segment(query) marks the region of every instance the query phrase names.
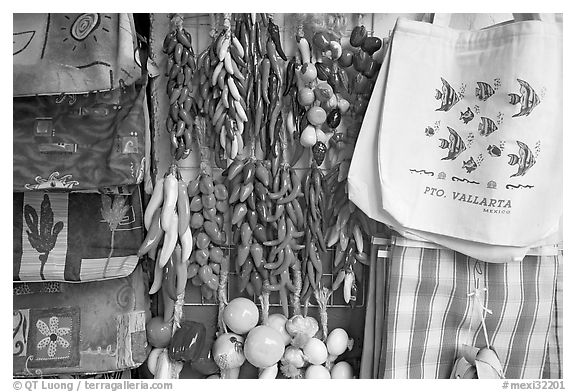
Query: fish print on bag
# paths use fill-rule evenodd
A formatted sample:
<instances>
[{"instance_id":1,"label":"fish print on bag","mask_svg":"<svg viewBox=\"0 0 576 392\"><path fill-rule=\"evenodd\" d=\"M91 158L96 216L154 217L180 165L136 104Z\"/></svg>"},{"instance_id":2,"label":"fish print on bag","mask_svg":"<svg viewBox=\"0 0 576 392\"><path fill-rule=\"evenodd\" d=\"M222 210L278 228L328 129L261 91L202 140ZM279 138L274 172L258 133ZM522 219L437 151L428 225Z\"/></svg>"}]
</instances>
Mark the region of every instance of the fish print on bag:
<instances>
[{"instance_id":1,"label":"fish print on bag","mask_svg":"<svg viewBox=\"0 0 576 392\"><path fill-rule=\"evenodd\" d=\"M462 168L465 169L468 174L472 172L477 169L478 166L473 157L470 157L468 160L463 162L463 164Z\"/></svg>"},{"instance_id":2,"label":"fish print on bag","mask_svg":"<svg viewBox=\"0 0 576 392\"><path fill-rule=\"evenodd\" d=\"M493 120L487 117L482 116L480 122L478 126L478 130L481 136L488 136L498 129L498 128Z\"/></svg>"},{"instance_id":3,"label":"fish print on bag","mask_svg":"<svg viewBox=\"0 0 576 392\"><path fill-rule=\"evenodd\" d=\"M489 145L487 149L488 152L490 156L495 157L500 157L502 153L501 149L498 147L494 145Z\"/></svg>"},{"instance_id":4,"label":"fish print on bag","mask_svg":"<svg viewBox=\"0 0 576 392\"><path fill-rule=\"evenodd\" d=\"M441 143L439 147L442 149L448 149L448 155L441 160L453 160L457 158L460 153L466 149L465 143L455 130L450 127L447 127L450 133L448 140L441 138L440 141Z\"/></svg>"},{"instance_id":5,"label":"fish print on bag","mask_svg":"<svg viewBox=\"0 0 576 392\"><path fill-rule=\"evenodd\" d=\"M460 99L457 93L444 78L441 78L442 84L442 91L436 89L436 94L435 99L441 101L441 106L435 110L437 111L447 111L451 109Z\"/></svg>"},{"instance_id":6,"label":"fish print on bag","mask_svg":"<svg viewBox=\"0 0 576 392\"><path fill-rule=\"evenodd\" d=\"M436 90L435 100L441 100L440 105L434 112L442 111L447 112L460 101L467 100L473 102L469 106L465 106L457 112L457 116L449 116L444 120L456 121L463 126L470 124L474 119L478 119L477 132L473 129L465 128L457 132L454 128L445 125L449 132L448 138L439 138L439 148L447 150L446 156L442 157L441 161L455 161L465 150L470 153L458 168L467 176L478 170L482 164L482 153L477 154L479 149L492 158L497 158L507 154L509 166L517 166L516 171L509 178L524 176L535 165L539 152L538 143L533 152L525 141L518 141L513 145L519 147L516 153L511 143L506 144L501 140L498 144L490 136L497 131L503 126L505 119L505 114L491 106L483 104L497 93L501 86L500 78L495 78L493 84L483 81L476 81L476 86L473 93L477 100L475 104L472 97L466 94L466 84L462 82L462 86L458 92L441 76L442 88ZM507 98L510 105L520 106L515 114L509 113L506 117L529 116L533 109L541 103L541 98L530 84L524 80L517 78L520 91L500 94L502 98ZM432 137L439 133L439 127L425 126L425 137ZM477 184L477 182L463 178L455 177L461 181ZM539 92L544 96L545 89ZM461 135L468 135L464 140ZM502 105L498 106L502 111ZM522 188L528 188L522 184Z\"/></svg>"},{"instance_id":7,"label":"fish print on bag","mask_svg":"<svg viewBox=\"0 0 576 392\"><path fill-rule=\"evenodd\" d=\"M495 92L494 88L489 84L485 82L477 82L477 86L475 90L475 93L476 97L482 101L485 101L492 96Z\"/></svg>"},{"instance_id":8,"label":"fish print on bag","mask_svg":"<svg viewBox=\"0 0 576 392\"><path fill-rule=\"evenodd\" d=\"M511 117L527 116L531 113L534 108L540 103L540 99L530 84L523 80L517 78L517 80L520 85L520 94L513 93L509 93L508 95L510 99L509 103L513 105L520 104L520 112L516 113Z\"/></svg>"},{"instance_id":9,"label":"fish print on bag","mask_svg":"<svg viewBox=\"0 0 576 392\"><path fill-rule=\"evenodd\" d=\"M524 176L529 169L533 167L536 162L535 158L532 152L528 146L524 143L518 140L517 142L519 149L518 155L512 154L508 154L509 160L508 164L512 166L518 165L518 171L510 176L511 177Z\"/></svg>"},{"instance_id":10,"label":"fish print on bag","mask_svg":"<svg viewBox=\"0 0 576 392\"><path fill-rule=\"evenodd\" d=\"M470 108L469 106L465 112L460 112L460 118L458 118L464 122L464 124L468 124L474 118L474 114Z\"/></svg>"}]
</instances>

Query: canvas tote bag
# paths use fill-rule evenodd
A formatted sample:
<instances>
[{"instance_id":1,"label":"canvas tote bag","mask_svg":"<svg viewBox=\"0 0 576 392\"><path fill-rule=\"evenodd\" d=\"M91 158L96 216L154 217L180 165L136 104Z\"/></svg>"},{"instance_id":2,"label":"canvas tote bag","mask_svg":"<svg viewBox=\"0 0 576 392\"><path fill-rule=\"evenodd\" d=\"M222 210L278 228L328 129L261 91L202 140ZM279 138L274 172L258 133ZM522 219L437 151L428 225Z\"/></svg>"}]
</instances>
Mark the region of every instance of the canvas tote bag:
<instances>
[{"instance_id":1,"label":"canvas tote bag","mask_svg":"<svg viewBox=\"0 0 576 392\"><path fill-rule=\"evenodd\" d=\"M562 235L558 231L528 246L513 246L491 245L419 230L405 228L386 210L382 206L382 189L375 185L379 183L379 172L373 168L378 167L378 137L383 122L382 113L389 96L387 88L387 84L391 50L386 54L373 91L357 142L355 151L363 154L355 153L352 159L348 179L349 196L351 200L371 218L389 225L400 234L407 238L421 241L426 240L457 251L478 259L491 262L504 262L521 260L530 249L533 254L550 255L557 254L557 245ZM391 41L394 42L394 34Z\"/></svg>"},{"instance_id":2,"label":"canvas tote bag","mask_svg":"<svg viewBox=\"0 0 576 392\"><path fill-rule=\"evenodd\" d=\"M378 148L379 183L382 190L382 208L390 213L403 227L479 243L502 246L531 246L557 232L562 209L562 36L558 25L539 21L527 21L502 25L478 31L461 31L421 22L398 20L390 50L385 104L382 109Z\"/></svg>"}]
</instances>

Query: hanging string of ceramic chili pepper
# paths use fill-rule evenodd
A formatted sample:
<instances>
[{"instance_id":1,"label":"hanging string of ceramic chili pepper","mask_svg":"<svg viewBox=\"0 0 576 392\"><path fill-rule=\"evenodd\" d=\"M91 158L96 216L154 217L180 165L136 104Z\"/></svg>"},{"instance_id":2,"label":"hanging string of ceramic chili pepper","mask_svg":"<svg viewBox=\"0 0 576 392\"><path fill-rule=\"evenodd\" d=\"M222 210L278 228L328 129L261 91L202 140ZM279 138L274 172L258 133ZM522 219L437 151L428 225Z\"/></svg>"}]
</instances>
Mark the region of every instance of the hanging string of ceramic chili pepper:
<instances>
[{"instance_id":1,"label":"hanging string of ceramic chili pepper","mask_svg":"<svg viewBox=\"0 0 576 392\"><path fill-rule=\"evenodd\" d=\"M171 18L171 30L164 39L163 50L168 57L166 72L168 79L166 92L169 98L169 113L166 123L166 130L170 135L170 147L171 155L177 160L188 158L192 148L192 137L193 119L197 113L198 109L190 94L192 88L191 79L196 66L195 56L191 36L183 27L183 16L176 14Z\"/></svg>"},{"instance_id":2,"label":"hanging string of ceramic chili pepper","mask_svg":"<svg viewBox=\"0 0 576 392\"><path fill-rule=\"evenodd\" d=\"M198 72L194 73L193 82L194 88L192 94L201 112L210 119L208 126L213 127L213 140L210 144L215 149L215 160L218 167L225 168L229 164L226 159L234 159L237 155L242 153L244 146L243 134L249 115L247 103L250 68L246 62L248 48L243 45L240 40L231 30L231 14L224 14L223 27L220 33L213 37L213 41L200 55L198 61Z\"/></svg>"},{"instance_id":3,"label":"hanging string of ceramic chili pepper","mask_svg":"<svg viewBox=\"0 0 576 392\"><path fill-rule=\"evenodd\" d=\"M210 164L210 149L207 145L207 132L206 119L202 116L197 116L195 120L196 139L198 143L200 154L200 167L196 177L191 180L188 185L188 192L190 199L190 207L191 215L189 223L194 239L194 245L190 265L188 269L188 276L194 286L200 287L202 297L207 300L214 298L217 290L222 289L221 279L226 278L228 261L224 254L222 247L226 244L226 235L224 227L224 214L228 209L227 199L228 195L227 189L223 184L215 182ZM220 293L215 297L220 300L224 296ZM219 303L221 308L226 304Z\"/></svg>"}]
</instances>

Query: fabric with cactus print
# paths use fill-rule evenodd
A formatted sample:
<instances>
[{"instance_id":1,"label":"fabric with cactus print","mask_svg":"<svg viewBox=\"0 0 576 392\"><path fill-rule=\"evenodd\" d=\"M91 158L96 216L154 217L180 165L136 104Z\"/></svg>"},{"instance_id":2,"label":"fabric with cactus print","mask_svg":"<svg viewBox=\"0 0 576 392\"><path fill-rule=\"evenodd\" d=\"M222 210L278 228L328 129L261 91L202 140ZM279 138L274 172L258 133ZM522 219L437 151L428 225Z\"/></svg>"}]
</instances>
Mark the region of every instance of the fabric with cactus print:
<instances>
[{"instance_id":1,"label":"fabric with cactus print","mask_svg":"<svg viewBox=\"0 0 576 392\"><path fill-rule=\"evenodd\" d=\"M14 238L13 280L18 281L86 281L115 278L125 276L131 273L138 262L137 251L143 238L142 208L139 187L130 195L114 195L83 193L51 193L29 192L13 194L14 210L13 228Z\"/></svg>"}]
</instances>

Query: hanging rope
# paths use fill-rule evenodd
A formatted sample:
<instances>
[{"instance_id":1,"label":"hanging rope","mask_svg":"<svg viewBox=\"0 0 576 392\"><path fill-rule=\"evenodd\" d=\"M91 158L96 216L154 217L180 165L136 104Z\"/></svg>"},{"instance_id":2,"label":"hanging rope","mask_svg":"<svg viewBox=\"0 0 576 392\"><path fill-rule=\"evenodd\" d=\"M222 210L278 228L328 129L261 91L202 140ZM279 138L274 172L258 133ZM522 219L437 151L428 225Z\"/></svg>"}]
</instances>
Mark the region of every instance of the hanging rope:
<instances>
[{"instance_id":1,"label":"hanging rope","mask_svg":"<svg viewBox=\"0 0 576 392\"><path fill-rule=\"evenodd\" d=\"M472 311L471 312L472 316L469 325L468 334L470 337L472 325L472 318L476 309L480 312L480 316L481 322L482 327L485 338L487 348L490 348L490 345L486 325L485 323L486 313L492 314L492 311L486 307L484 305L481 301L480 298L483 292L486 293L488 291L486 287L478 288L476 283L475 290L467 294L468 297L473 297Z\"/></svg>"}]
</instances>

